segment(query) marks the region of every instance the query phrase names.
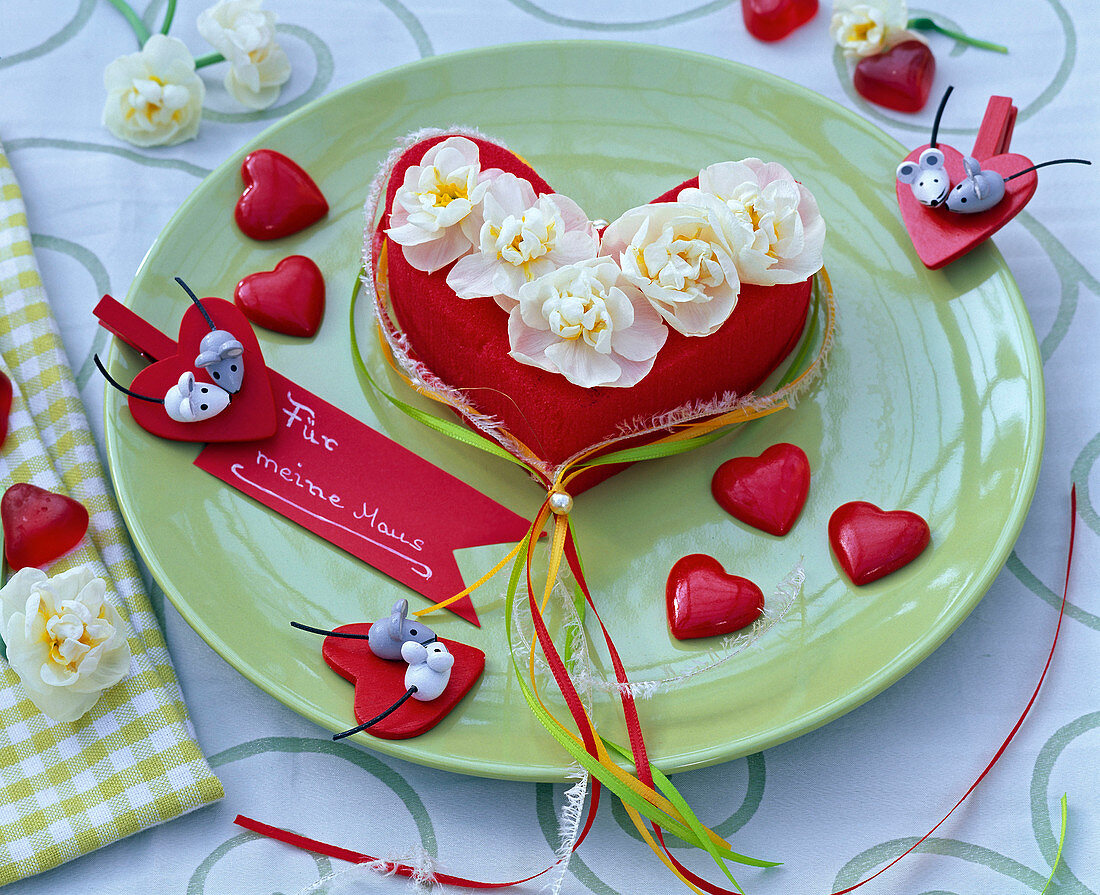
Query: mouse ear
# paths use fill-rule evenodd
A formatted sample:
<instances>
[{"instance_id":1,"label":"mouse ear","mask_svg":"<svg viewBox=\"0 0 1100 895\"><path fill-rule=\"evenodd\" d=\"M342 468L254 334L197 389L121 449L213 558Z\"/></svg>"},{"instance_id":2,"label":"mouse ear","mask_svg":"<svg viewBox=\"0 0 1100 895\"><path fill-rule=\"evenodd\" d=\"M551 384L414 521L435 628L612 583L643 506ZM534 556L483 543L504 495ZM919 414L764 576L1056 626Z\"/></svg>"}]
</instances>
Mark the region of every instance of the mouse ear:
<instances>
[{"instance_id":1,"label":"mouse ear","mask_svg":"<svg viewBox=\"0 0 1100 895\"><path fill-rule=\"evenodd\" d=\"M403 622L407 616L408 608L408 601L404 598L396 602L392 608L387 630L391 639L398 641L403 640Z\"/></svg>"},{"instance_id":2,"label":"mouse ear","mask_svg":"<svg viewBox=\"0 0 1100 895\"><path fill-rule=\"evenodd\" d=\"M919 163L921 168L926 169L943 167L945 159L943 152L937 148L930 147L924 150L919 157Z\"/></svg>"},{"instance_id":3,"label":"mouse ear","mask_svg":"<svg viewBox=\"0 0 1100 895\"><path fill-rule=\"evenodd\" d=\"M963 166L967 176L974 177L981 172L981 167L979 162L975 158L967 156L963 160Z\"/></svg>"},{"instance_id":4,"label":"mouse ear","mask_svg":"<svg viewBox=\"0 0 1100 895\"><path fill-rule=\"evenodd\" d=\"M907 184L912 184L920 173L920 169L917 164L911 161L904 161L897 166L896 177L899 182Z\"/></svg>"}]
</instances>

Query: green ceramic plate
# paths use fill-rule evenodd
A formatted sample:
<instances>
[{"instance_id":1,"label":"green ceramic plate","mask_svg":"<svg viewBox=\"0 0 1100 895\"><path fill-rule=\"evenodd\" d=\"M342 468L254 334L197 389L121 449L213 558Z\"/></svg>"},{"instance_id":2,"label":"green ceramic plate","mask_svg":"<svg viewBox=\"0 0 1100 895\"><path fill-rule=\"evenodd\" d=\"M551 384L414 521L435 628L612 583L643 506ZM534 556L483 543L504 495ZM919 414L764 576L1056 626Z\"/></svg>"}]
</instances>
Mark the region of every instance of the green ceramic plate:
<instances>
[{"instance_id":1,"label":"green ceramic plate","mask_svg":"<svg viewBox=\"0 0 1100 895\"><path fill-rule=\"evenodd\" d=\"M893 171L907 149L833 102L776 77L717 58L622 43L579 42L501 47L424 60L360 82L311 104L274 126L211 174L176 213L145 259L128 294L132 308L173 335L186 305L171 277L182 274L201 294L231 295L238 278L299 252L315 258L327 278L328 308L322 329L310 342L258 331L268 364L522 514L532 514L542 497L521 471L418 426L362 388L352 368L347 310L359 256L363 204L370 179L397 137L424 126L471 125L505 141L594 217L612 219L716 161L755 155L783 162L813 190L829 226L826 259L840 302L840 330L825 378L799 405L699 451L634 467L579 498L573 517L597 602L633 678L676 675L702 661L712 644L675 642L666 631L663 587L670 566L682 555L705 551L769 591L802 559L808 576L804 593L784 620L735 660L640 704L651 753L664 769L681 770L732 759L803 734L868 700L928 656L974 607L1008 556L1031 500L1041 454L1044 416L1040 358L1025 307L1001 255L989 245L938 273L922 268L898 219ZM373 619L407 592L399 585L191 466L198 447L157 440L135 426L117 394L107 396L107 445L121 503L139 549L181 615L234 667L275 697L334 732L352 726L351 687L322 663L319 640L289 628L290 619L321 625ZM490 658L481 684L437 730L399 743L362 737L372 749L428 765L483 776L538 780L562 778L567 756L529 713L511 673L504 649L501 579L476 594L480 630L451 616L436 623L442 634L481 646ZM793 533L777 540L725 516L708 495L711 473L727 457L757 453L778 440L803 446L814 469L809 502ZM231 221L243 154L262 145L285 152L312 173L333 206L325 223L277 243L252 242ZM859 499L923 514L933 530L933 546L908 568L857 590L844 581L827 543L826 521L839 504ZM504 547L465 551L458 557L467 580L494 564ZM126 349L111 356L113 375L128 383L142 362ZM612 700L604 695L595 713L610 735L620 735Z\"/></svg>"}]
</instances>

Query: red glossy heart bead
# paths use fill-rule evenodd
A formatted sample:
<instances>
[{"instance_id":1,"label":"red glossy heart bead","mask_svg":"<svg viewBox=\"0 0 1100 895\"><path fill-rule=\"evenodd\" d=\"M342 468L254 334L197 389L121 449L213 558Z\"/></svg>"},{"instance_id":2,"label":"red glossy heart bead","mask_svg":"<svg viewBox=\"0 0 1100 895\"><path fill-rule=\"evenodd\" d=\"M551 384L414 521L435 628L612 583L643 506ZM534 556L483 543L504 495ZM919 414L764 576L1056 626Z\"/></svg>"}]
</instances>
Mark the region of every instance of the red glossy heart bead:
<instances>
[{"instance_id":1,"label":"red glossy heart bead","mask_svg":"<svg viewBox=\"0 0 1100 895\"><path fill-rule=\"evenodd\" d=\"M13 389L12 384L8 376L0 370L0 446L2 446L7 434L9 423L9 419L13 396Z\"/></svg>"},{"instance_id":2,"label":"red glossy heart bead","mask_svg":"<svg viewBox=\"0 0 1100 895\"><path fill-rule=\"evenodd\" d=\"M4 536L4 554L13 571L26 567L38 567L53 561L78 545L88 529L89 516L85 507L68 496L57 494L28 483L17 483L8 488L0 502L0 514Z\"/></svg>"},{"instance_id":3,"label":"red glossy heart bead","mask_svg":"<svg viewBox=\"0 0 1100 895\"><path fill-rule=\"evenodd\" d=\"M673 636L680 640L722 635L742 629L757 620L763 611L764 595L758 586L746 578L727 574L721 564L712 557L704 554L692 554L679 559L670 570L666 585L666 607L670 630Z\"/></svg>"},{"instance_id":4,"label":"red glossy heart bead","mask_svg":"<svg viewBox=\"0 0 1100 895\"><path fill-rule=\"evenodd\" d=\"M932 52L926 44L917 40L906 40L894 45L882 53L862 58L856 66L853 79L855 88L859 94L872 103L902 112L916 112L921 110L927 101L935 74L935 62Z\"/></svg>"},{"instance_id":5,"label":"red glossy heart bead","mask_svg":"<svg viewBox=\"0 0 1100 895\"><path fill-rule=\"evenodd\" d=\"M178 422L169 417L163 404L129 397L128 407L135 422L151 434L171 440L197 442L224 442L257 440L273 435L278 423L269 374L256 336L244 315L234 304L219 298L202 298L202 304L219 328L231 333L244 347L242 358L245 369L243 383L227 408L215 416L195 422ZM191 371L200 384L216 383L208 372L195 366L201 340L212 331L198 307L191 303L184 313L179 332L177 354L158 361L140 371L129 388L138 394L161 399L178 382L181 374Z\"/></svg>"},{"instance_id":6,"label":"red glossy heart bead","mask_svg":"<svg viewBox=\"0 0 1100 895\"><path fill-rule=\"evenodd\" d=\"M841 506L831 516L828 527L829 540L834 553L848 577L857 585L868 584L907 565L923 552L931 541L928 523L918 514L907 511L885 511L868 502L851 502Z\"/></svg>"},{"instance_id":7,"label":"red glossy heart bead","mask_svg":"<svg viewBox=\"0 0 1100 895\"><path fill-rule=\"evenodd\" d=\"M270 149L261 149L248 154L242 163L241 172L245 187L235 209L236 221L242 232L253 239L268 240L284 237L300 231L324 217L328 210L328 203L310 175L296 163L282 154Z\"/></svg>"},{"instance_id":8,"label":"red glossy heart bead","mask_svg":"<svg viewBox=\"0 0 1100 895\"><path fill-rule=\"evenodd\" d=\"M807 498L810 484L810 465L805 453L796 445L781 443L770 447L758 457L739 457L728 460L719 467L712 478L712 494L720 506L740 521L773 535L781 536L789 532L802 510Z\"/></svg>"},{"instance_id":9,"label":"red glossy heart bead","mask_svg":"<svg viewBox=\"0 0 1100 895\"><path fill-rule=\"evenodd\" d=\"M741 5L744 22L749 33L756 38L763 41L778 41L813 18L818 10L818 0L742 0Z\"/></svg>"},{"instance_id":10,"label":"red glossy heart bead","mask_svg":"<svg viewBox=\"0 0 1100 895\"><path fill-rule=\"evenodd\" d=\"M392 705L406 692L404 677L407 666L404 661L380 659L370 651L367 641L327 636L321 652L327 664L340 675L354 684L354 714L359 723L364 723L380 714ZM434 700L423 702L412 699L407 701L391 714L371 727L366 732L383 739L404 739L420 735L435 726L459 703L480 677L485 663L484 653L476 647L441 638L455 660L446 689ZM339 632L368 634L371 623L357 623L336 628Z\"/></svg>"},{"instance_id":11,"label":"red glossy heart bead","mask_svg":"<svg viewBox=\"0 0 1100 895\"><path fill-rule=\"evenodd\" d=\"M309 337L316 333L323 315L325 303L325 286L322 272L310 258L300 255L292 255L280 261L272 271L262 271L248 275L237 284L234 297L237 305L249 320L265 328L292 336Z\"/></svg>"}]
</instances>

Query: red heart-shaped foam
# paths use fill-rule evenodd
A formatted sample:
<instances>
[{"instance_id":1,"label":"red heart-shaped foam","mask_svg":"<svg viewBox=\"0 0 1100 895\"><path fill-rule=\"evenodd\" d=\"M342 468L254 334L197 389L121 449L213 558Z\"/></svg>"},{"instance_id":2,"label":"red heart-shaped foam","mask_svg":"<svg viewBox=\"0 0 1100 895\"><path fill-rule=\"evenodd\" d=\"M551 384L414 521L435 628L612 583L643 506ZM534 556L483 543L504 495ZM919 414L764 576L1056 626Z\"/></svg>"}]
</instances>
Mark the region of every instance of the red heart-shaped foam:
<instances>
[{"instance_id":1,"label":"red heart-shaped foam","mask_svg":"<svg viewBox=\"0 0 1100 895\"><path fill-rule=\"evenodd\" d=\"M322 653L324 659L333 670L354 684L354 714L359 723L365 723L390 707L406 692L404 677L407 666L404 662L380 659L371 652L366 641L329 636L325 638ZM484 669L485 654L475 647L446 639L440 638L455 659L446 689L437 699L425 702L410 699L391 714L365 731L383 739L404 739L420 735L433 727L447 715L474 685ZM370 631L371 623L357 623L338 627L336 631L365 635Z\"/></svg>"},{"instance_id":2,"label":"red heart-shaped foam","mask_svg":"<svg viewBox=\"0 0 1100 895\"><path fill-rule=\"evenodd\" d=\"M325 286L322 272L310 258L300 255L292 255L281 260L272 271L261 271L248 275L237 284L234 297L236 304L251 321L265 328L293 336L310 337L316 332L324 312Z\"/></svg>"},{"instance_id":3,"label":"red heart-shaped foam","mask_svg":"<svg viewBox=\"0 0 1100 895\"><path fill-rule=\"evenodd\" d=\"M748 579L728 574L717 560L705 554L692 554L679 559L670 570L666 585L666 607L670 630L673 636L680 640L722 635L736 631L753 623L763 613L764 597L759 587Z\"/></svg>"},{"instance_id":4,"label":"red heart-shaped foam","mask_svg":"<svg viewBox=\"0 0 1100 895\"><path fill-rule=\"evenodd\" d=\"M656 418L689 405L706 405L725 392L741 396L754 391L799 342L808 310L811 282L765 287L743 283L735 311L716 333L704 338L687 337L671 330L649 374L632 388L580 388L559 375L511 359L506 313L491 299L460 300L445 282L450 265L430 275L411 266L405 259L401 247L384 236L395 194L410 166L417 163L431 146L447 137L437 136L414 144L399 158L390 173L384 213L375 236L375 255L385 246L389 297L398 323L415 357L446 384L465 390L477 411L495 418L538 457L552 465L560 464L580 451L621 434L622 427ZM508 150L484 139L473 139L479 148L482 169L498 168L528 180L539 195L554 191L533 169ZM571 483L570 491L575 494L623 467L600 466ZM673 201L683 188L698 185L694 177L653 201ZM630 446L629 439L616 447Z\"/></svg>"},{"instance_id":5,"label":"red heart-shaped foam","mask_svg":"<svg viewBox=\"0 0 1100 895\"><path fill-rule=\"evenodd\" d=\"M9 423L9 419L13 396L13 389L12 384L8 376L0 370L0 446L2 446L7 434Z\"/></svg>"},{"instance_id":6,"label":"red heart-shaped foam","mask_svg":"<svg viewBox=\"0 0 1100 895\"><path fill-rule=\"evenodd\" d=\"M945 205L933 208L922 205L916 200L909 185L896 181L896 192L903 221L921 261L930 269L938 269L968 252L987 239L1021 211L1033 195L1037 186L1037 172L1030 171L1005 182L1005 197L992 208L976 214L964 214L948 211ZM983 170L994 170L1006 177L1033 165L1029 159L1019 154L1006 153L979 160ZM953 187L966 177L962 155L954 148L941 142L936 145L944 154L945 166ZM917 161L927 144L914 150L906 157L906 161Z\"/></svg>"},{"instance_id":7,"label":"red heart-shaped foam","mask_svg":"<svg viewBox=\"0 0 1100 895\"><path fill-rule=\"evenodd\" d=\"M0 514L4 536L4 552L12 571L27 567L39 567L58 558L79 544L88 528L89 514L84 506L68 496L57 494L28 483L18 483L9 487L0 500Z\"/></svg>"},{"instance_id":8,"label":"red heart-shaped foam","mask_svg":"<svg viewBox=\"0 0 1100 895\"><path fill-rule=\"evenodd\" d=\"M738 457L726 461L716 471L711 482L712 494L719 505L734 517L749 525L776 536L786 535L797 519L806 501L810 483L810 466L805 453L797 446L785 442L768 447L759 457Z\"/></svg>"},{"instance_id":9,"label":"red heart-shaped foam","mask_svg":"<svg viewBox=\"0 0 1100 895\"><path fill-rule=\"evenodd\" d=\"M872 103L902 112L918 112L926 104L934 78L935 62L932 52L926 44L915 39L899 42L880 54L864 57L857 63L853 76L854 87L860 95Z\"/></svg>"},{"instance_id":10,"label":"red heart-shaped foam","mask_svg":"<svg viewBox=\"0 0 1100 895\"><path fill-rule=\"evenodd\" d=\"M255 240L269 240L291 235L313 224L327 214L328 204L320 190L309 174L296 163L282 154L270 149L259 149L246 156L242 163L241 174L245 187L235 209L235 219L242 232Z\"/></svg>"},{"instance_id":11,"label":"red heart-shaped foam","mask_svg":"<svg viewBox=\"0 0 1100 895\"><path fill-rule=\"evenodd\" d=\"M828 527L829 540L835 554L846 574L857 585L868 584L907 565L923 552L930 542L930 531L927 522L918 514L907 511L885 511L870 503L857 501L842 505L831 516Z\"/></svg>"},{"instance_id":12,"label":"red heart-shaped foam","mask_svg":"<svg viewBox=\"0 0 1100 895\"><path fill-rule=\"evenodd\" d=\"M744 22L749 33L756 38L763 41L778 41L814 17L818 10L818 0L742 0L741 5Z\"/></svg>"},{"instance_id":13,"label":"red heart-shaped foam","mask_svg":"<svg viewBox=\"0 0 1100 895\"><path fill-rule=\"evenodd\" d=\"M273 436L277 425L276 410L267 369L258 341L246 318L234 304L219 298L207 297L201 301L218 328L228 331L244 346L243 360L245 369L242 387L225 410L209 419L188 423L177 422L168 416L162 404L129 397L128 407L136 423L154 435L172 440L208 443L255 440ZM154 363L139 372L129 389L138 394L162 399L184 372L191 371L198 382L214 382L209 373L195 366L201 339L212 330L198 307L192 303L185 312L180 325L177 354Z\"/></svg>"}]
</instances>

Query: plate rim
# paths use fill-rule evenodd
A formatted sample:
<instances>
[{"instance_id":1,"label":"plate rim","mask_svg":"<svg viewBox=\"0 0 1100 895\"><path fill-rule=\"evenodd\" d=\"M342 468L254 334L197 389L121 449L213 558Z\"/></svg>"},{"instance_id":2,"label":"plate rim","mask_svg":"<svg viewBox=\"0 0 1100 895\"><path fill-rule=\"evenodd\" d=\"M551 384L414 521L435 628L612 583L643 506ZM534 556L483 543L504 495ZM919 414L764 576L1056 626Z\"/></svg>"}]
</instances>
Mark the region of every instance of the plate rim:
<instances>
[{"instance_id":1,"label":"plate rim","mask_svg":"<svg viewBox=\"0 0 1100 895\"><path fill-rule=\"evenodd\" d=\"M997 246L990 239L978 250L990 253L1013 315L1023 335L1020 360L1030 374L1028 395L1033 407L1022 469L1024 477L1011 503L1009 519L965 592L965 597L912 647L902 652L858 687L754 738L751 748L736 747L727 741L677 754L670 766L668 757L654 762L669 774L717 764L772 747L808 733L848 713L890 687L934 652L973 611L1002 569L1024 525L1038 482L1046 434L1046 407L1042 359L1030 314L1012 272ZM568 39L551 41L518 42L468 49L425 57L366 76L315 99L269 125L205 175L158 232L134 274L124 303L131 308L136 287L165 233L189 213L207 182L238 168L246 153L270 144L271 137L310 114L318 106L331 103L370 84L404 76L407 72L449 65L452 60L504 56L521 52L569 51L603 48L693 60L707 65L731 68L827 105L831 112L876 140L894 143L901 158L907 151L904 145L873 123L834 100L782 76L737 61L702 52L629 41ZM131 500L126 500L127 486L116 474L119 445L111 407L121 403L119 396L105 387L103 404L106 453L116 497L133 544L156 582L188 625L232 668L269 695L326 730L334 729L326 715L303 703L296 692L254 669L180 596L151 546ZM556 773L493 759L453 759L444 752L416 746L417 739L397 741L353 738L358 746L429 767L481 777L532 782L565 780L569 771L566 752ZM120 354L119 340L113 338L106 361L110 369Z\"/></svg>"}]
</instances>

